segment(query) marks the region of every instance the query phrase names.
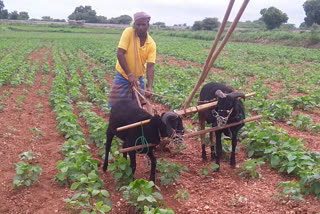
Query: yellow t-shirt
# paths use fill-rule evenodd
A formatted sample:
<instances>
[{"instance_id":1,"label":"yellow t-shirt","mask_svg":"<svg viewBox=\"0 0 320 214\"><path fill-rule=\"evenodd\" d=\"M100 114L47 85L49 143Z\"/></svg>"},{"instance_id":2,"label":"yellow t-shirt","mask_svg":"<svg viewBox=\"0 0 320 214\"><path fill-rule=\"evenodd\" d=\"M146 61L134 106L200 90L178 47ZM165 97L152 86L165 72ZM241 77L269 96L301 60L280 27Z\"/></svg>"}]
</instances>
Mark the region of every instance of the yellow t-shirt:
<instances>
[{"instance_id":1,"label":"yellow t-shirt","mask_svg":"<svg viewBox=\"0 0 320 214\"><path fill-rule=\"evenodd\" d=\"M126 50L125 57L128 66L133 75L137 76L135 77L140 77L144 75L146 71L146 63L155 63L156 57L156 44L149 34L148 35L144 45L140 48L140 39L137 35L136 38L137 44L137 48L138 70L136 75L135 73L135 59L134 36L135 30L131 27L127 27L123 32L121 38L117 47ZM129 79L128 78L121 66L118 60L117 61L116 66L116 70L121 74L127 79Z\"/></svg>"}]
</instances>

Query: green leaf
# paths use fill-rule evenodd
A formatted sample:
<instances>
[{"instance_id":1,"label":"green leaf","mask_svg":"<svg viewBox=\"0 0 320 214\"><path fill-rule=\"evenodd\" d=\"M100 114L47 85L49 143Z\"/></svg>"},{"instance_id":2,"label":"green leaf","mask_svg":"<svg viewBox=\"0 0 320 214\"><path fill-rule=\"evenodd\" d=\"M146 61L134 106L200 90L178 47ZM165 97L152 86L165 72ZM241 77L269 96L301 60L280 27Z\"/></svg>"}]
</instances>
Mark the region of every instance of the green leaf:
<instances>
[{"instance_id":1,"label":"green leaf","mask_svg":"<svg viewBox=\"0 0 320 214\"><path fill-rule=\"evenodd\" d=\"M161 200L163 199L163 197L160 193L156 192L153 193L154 197L155 197Z\"/></svg>"},{"instance_id":2,"label":"green leaf","mask_svg":"<svg viewBox=\"0 0 320 214\"><path fill-rule=\"evenodd\" d=\"M110 197L110 196L109 192L105 190L101 190L102 195L106 197Z\"/></svg>"},{"instance_id":3,"label":"green leaf","mask_svg":"<svg viewBox=\"0 0 320 214\"><path fill-rule=\"evenodd\" d=\"M289 174L293 171L295 171L293 170L297 167L294 166L292 167L288 167L287 172Z\"/></svg>"},{"instance_id":4,"label":"green leaf","mask_svg":"<svg viewBox=\"0 0 320 214\"><path fill-rule=\"evenodd\" d=\"M73 190L79 189L77 188L82 184L79 182L75 182L71 185L70 189Z\"/></svg>"},{"instance_id":5,"label":"green leaf","mask_svg":"<svg viewBox=\"0 0 320 214\"><path fill-rule=\"evenodd\" d=\"M316 183L313 183L311 187L314 191L317 196L320 192L320 183L318 182L314 182Z\"/></svg>"},{"instance_id":6,"label":"green leaf","mask_svg":"<svg viewBox=\"0 0 320 214\"><path fill-rule=\"evenodd\" d=\"M111 209L111 207L107 205L104 205L99 209L104 212L109 212Z\"/></svg>"},{"instance_id":7,"label":"green leaf","mask_svg":"<svg viewBox=\"0 0 320 214\"><path fill-rule=\"evenodd\" d=\"M139 195L139 198L138 196L137 201L143 201L147 198L143 195Z\"/></svg>"},{"instance_id":8,"label":"green leaf","mask_svg":"<svg viewBox=\"0 0 320 214\"><path fill-rule=\"evenodd\" d=\"M288 158L288 162L289 160L290 162L294 160L295 158L296 160L296 156L295 156L291 153L289 153L287 157Z\"/></svg>"},{"instance_id":9,"label":"green leaf","mask_svg":"<svg viewBox=\"0 0 320 214\"><path fill-rule=\"evenodd\" d=\"M152 195L148 195L150 196L145 197L146 200L152 203L157 201L155 199Z\"/></svg>"},{"instance_id":10,"label":"green leaf","mask_svg":"<svg viewBox=\"0 0 320 214\"><path fill-rule=\"evenodd\" d=\"M276 168L279 164L280 162L280 158L276 155L272 155L271 160L271 166L272 168Z\"/></svg>"},{"instance_id":11,"label":"green leaf","mask_svg":"<svg viewBox=\"0 0 320 214\"><path fill-rule=\"evenodd\" d=\"M95 196L99 194L100 192L101 191L95 189L92 191L92 195Z\"/></svg>"}]
</instances>

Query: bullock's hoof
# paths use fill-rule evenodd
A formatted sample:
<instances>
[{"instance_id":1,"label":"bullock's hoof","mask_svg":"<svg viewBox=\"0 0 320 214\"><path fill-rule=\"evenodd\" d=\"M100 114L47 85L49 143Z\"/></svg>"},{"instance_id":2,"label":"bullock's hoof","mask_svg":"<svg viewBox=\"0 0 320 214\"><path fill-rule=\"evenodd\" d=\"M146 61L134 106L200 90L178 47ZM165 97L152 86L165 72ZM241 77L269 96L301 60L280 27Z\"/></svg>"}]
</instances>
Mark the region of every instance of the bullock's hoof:
<instances>
[{"instance_id":1,"label":"bullock's hoof","mask_svg":"<svg viewBox=\"0 0 320 214\"><path fill-rule=\"evenodd\" d=\"M106 172L107 170L107 166L103 166L103 171Z\"/></svg>"}]
</instances>

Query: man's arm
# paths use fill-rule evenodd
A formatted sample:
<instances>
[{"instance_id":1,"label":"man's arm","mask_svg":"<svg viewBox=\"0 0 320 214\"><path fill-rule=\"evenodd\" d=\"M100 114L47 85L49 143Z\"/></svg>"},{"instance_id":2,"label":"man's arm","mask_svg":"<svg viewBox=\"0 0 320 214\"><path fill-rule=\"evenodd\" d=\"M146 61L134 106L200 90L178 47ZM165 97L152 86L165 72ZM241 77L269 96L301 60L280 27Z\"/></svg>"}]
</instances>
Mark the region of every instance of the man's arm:
<instances>
[{"instance_id":1,"label":"man's arm","mask_svg":"<svg viewBox=\"0 0 320 214\"><path fill-rule=\"evenodd\" d=\"M126 74L127 74L128 78L129 83L130 81L131 86L135 86L137 88L138 84L137 86L137 78L135 77L134 76L130 70L127 64L125 57L126 50L122 49L123 48L118 48L117 54L117 58L119 62L120 65Z\"/></svg>"},{"instance_id":2,"label":"man's arm","mask_svg":"<svg viewBox=\"0 0 320 214\"><path fill-rule=\"evenodd\" d=\"M148 83L147 85L146 94L145 92L146 97L151 97L151 94L148 92L152 92L152 87L154 79L154 69L155 71L154 66L156 64L152 63L147 63L147 79Z\"/></svg>"}]
</instances>

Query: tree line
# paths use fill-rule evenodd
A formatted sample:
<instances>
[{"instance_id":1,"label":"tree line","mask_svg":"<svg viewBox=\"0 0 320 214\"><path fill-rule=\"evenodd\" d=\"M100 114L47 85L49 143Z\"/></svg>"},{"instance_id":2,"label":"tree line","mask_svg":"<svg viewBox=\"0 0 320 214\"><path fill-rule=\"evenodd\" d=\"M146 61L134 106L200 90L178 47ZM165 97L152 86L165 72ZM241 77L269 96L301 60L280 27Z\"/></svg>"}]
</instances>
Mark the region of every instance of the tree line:
<instances>
[{"instance_id":1,"label":"tree line","mask_svg":"<svg viewBox=\"0 0 320 214\"><path fill-rule=\"evenodd\" d=\"M88 23L95 23L118 24L128 24L132 22L132 18L128 15L122 15L118 17L108 19L104 16L98 16L91 6L79 6L75 8L73 13L68 16L68 20L82 20ZM278 9L274 7L268 7L270 8L265 8L260 11L261 16L262 17L258 20L252 22L254 23L262 25L264 24L267 29L271 30L275 28L279 28L282 24L287 23L288 19L287 14ZM300 28L313 26L311 25L316 24L320 25L320 0L309 0L304 2L302 6L305 12L306 16L303 23L301 23ZM218 28L221 24L217 18L206 18L201 21L195 21L191 29L196 31L201 30L214 30ZM9 13L8 10L4 9L4 5L3 0L0 0L0 19L24 20L28 20L29 18L28 12L23 11L21 12L14 11ZM42 19L44 21L66 21L63 19L54 19L49 16L43 16ZM157 22L153 24L159 27L165 27L165 23L161 22ZM186 23L180 26L186 27Z\"/></svg>"},{"instance_id":2,"label":"tree line","mask_svg":"<svg viewBox=\"0 0 320 214\"><path fill-rule=\"evenodd\" d=\"M288 19L288 15L275 7L268 7L270 8L265 8L260 11L261 17L259 20L253 21L253 23L260 24L264 24L267 29L271 30L277 28L279 28L282 24L287 23ZM308 0L303 3L303 7L305 11L306 16L303 23L301 23L300 28L313 26L311 25L315 24L320 25L320 0ZM206 18L201 21L195 21L192 27L192 30L214 30L216 29L221 25L217 18Z\"/></svg>"}]
</instances>

